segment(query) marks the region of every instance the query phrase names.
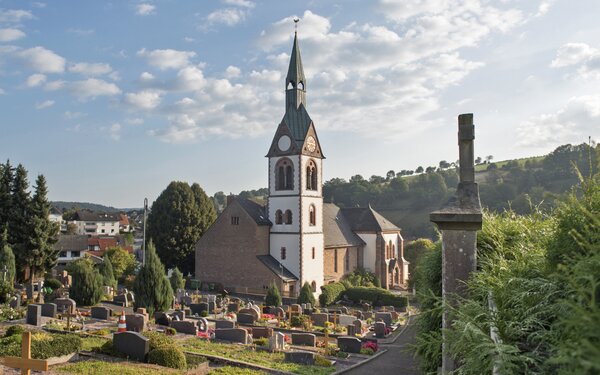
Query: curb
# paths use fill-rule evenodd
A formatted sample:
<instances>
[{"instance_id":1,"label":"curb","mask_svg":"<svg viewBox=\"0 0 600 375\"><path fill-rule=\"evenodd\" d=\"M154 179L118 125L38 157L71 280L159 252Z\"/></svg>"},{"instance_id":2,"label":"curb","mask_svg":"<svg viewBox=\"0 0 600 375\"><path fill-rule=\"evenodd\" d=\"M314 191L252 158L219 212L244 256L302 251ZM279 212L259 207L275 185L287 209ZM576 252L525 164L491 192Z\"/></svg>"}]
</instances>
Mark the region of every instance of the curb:
<instances>
[{"instance_id":1,"label":"curb","mask_svg":"<svg viewBox=\"0 0 600 375\"><path fill-rule=\"evenodd\" d=\"M351 366L341 370L335 372L330 375L333 375L342 374L349 371L359 367L371 361L384 354L389 350L387 349L381 349L378 353L370 357L364 361L357 363Z\"/></svg>"}]
</instances>

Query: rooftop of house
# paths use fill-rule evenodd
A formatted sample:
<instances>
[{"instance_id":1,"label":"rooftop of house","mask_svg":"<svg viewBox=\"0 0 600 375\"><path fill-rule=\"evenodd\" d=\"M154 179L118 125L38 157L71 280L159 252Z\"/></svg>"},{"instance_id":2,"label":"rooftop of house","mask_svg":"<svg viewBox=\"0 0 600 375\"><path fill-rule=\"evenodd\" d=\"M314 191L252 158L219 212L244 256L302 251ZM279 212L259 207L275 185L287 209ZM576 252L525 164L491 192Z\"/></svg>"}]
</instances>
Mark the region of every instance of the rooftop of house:
<instances>
[{"instance_id":1,"label":"rooftop of house","mask_svg":"<svg viewBox=\"0 0 600 375\"><path fill-rule=\"evenodd\" d=\"M58 251L84 251L88 249L88 237L85 235L58 235L58 241L54 245L54 249Z\"/></svg>"},{"instance_id":2,"label":"rooftop of house","mask_svg":"<svg viewBox=\"0 0 600 375\"><path fill-rule=\"evenodd\" d=\"M115 213L96 212L87 210L80 210L75 213L75 220L79 221L100 222L120 222L119 214Z\"/></svg>"},{"instance_id":3,"label":"rooftop of house","mask_svg":"<svg viewBox=\"0 0 600 375\"><path fill-rule=\"evenodd\" d=\"M352 246L361 246L366 243L357 235L353 232L350 223L344 215L339 207L331 203L323 203L323 227L325 248Z\"/></svg>"},{"instance_id":4,"label":"rooftop of house","mask_svg":"<svg viewBox=\"0 0 600 375\"><path fill-rule=\"evenodd\" d=\"M368 207L363 207L341 208L343 214L349 222L351 227L354 232L370 232L393 231L400 231L400 229L376 211L369 205Z\"/></svg>"}]
</instances>

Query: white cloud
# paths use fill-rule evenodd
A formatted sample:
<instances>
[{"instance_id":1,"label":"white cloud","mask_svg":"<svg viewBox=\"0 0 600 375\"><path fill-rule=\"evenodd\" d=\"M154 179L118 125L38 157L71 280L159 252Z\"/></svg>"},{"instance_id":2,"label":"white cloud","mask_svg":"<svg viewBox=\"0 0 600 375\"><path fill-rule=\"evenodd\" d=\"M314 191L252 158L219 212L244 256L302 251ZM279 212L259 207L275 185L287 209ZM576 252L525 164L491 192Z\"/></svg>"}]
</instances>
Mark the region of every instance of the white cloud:
<instances>
[{"instance_id":1,"label":"white cloud","mask_svg":"<svg viewBox=\"0 0 600 375\"><path fill-rule=\"evenodd\" d=\"M241 71L238 67L234 66L228 66L225 71L225 77L229 79L239 77L241 73Z\"/></svg>"},{"instance_id":2,"label":"white cloud","mask_svg":"<svg viewBox=\"0 0 600 375\"><path fill-rule=\"evenodd\" d=\"M154 75L148 72L142 72L140 76L140 81L146 82L154 80Z\"/></svg>"},{"instance_id":3,"label":"white cloud","mask_svg":"<svg viewBox=\"0 0 600 375\"><path fill-rule=\"evenodd\" d=\"M160 104L161 100L161 95L159 92L150 90L146 90L135 93L129 93L125 94L124 101L126 104L136 109L143 109L148 110L156 108Z\"/></svg>"},{"instance_id":4,"label":"white cloud","mask_svg":"<svg viewBox=\"0 0 600 375\"><path fill-rule=\"evenodd\" d=\"M36 109L39 110L47 108L52 106L56 103L55 102L54 100L47 100L40 103L36 103Z\"/></svg>"},{"instance_id":5,"label":"white cloud","mask_svg":"<svg viewBox=\"0 0 600 375\"><path fill-rule=\"evenodd\" d=\"M26 34L22 31L18 29L12 28L4 28L0 29L0 42L8 42L20 39L26 36Z\"/></svg>"},{"instance_id":6,"label":"white cloud","mask_svg":"<svg viewBox=\"0 0 600 375\"><path fill-rule=\"evenodd\" d=\"M87 76L98 76L111 73L112 69L110 65L105 63L87 63L80 63L70 64L68 70L71 72L76 73Z\"/></svg>"},{"instance_id":7,"label":"white cloud","mask_svg":"<svg viewBox=\"0 0 600 375\"><path fill-rule=\"evenodd\" d=\"M28 87L35 87L40 85L46 82L47 77L43 74L36 73L36 74L31 75L27 78L26 85Z\"/></svg>"},{"instance_id":8,"label":"white cloud","mask_svg":"<svg viewBox=\"0 0 600 375\"><path fill-rule=\"evenodd\" d=\"M545 149L567 143L580 143L586 141L588 136L598 139L600 136L600 96L579 96L571 98L565 106L554 113L544 114L533 117L524 122L517 128L517 132L519 141L518 145L524 147Z\"/></svg>"},{"instance_id":9,"label":"white cloud","mask_svg":"<svg viewBox=\"0 0 600 375\"><path fill-rule=\"evenodd\" d=\"M184 37L184 41L189 42L187 43L191 43L195 41L195 39L191 37L186 37L188 36Z\"/></svg>"},{"instance_id":10,"label":"white cloud","mask_svg":"<svg viewBox=\"0 0 600 375\"><path fill-rule=\"evenodd\" d=\"M138 4L136 7L136 14L138 15L145 16L155 14L156 6L146 3L141 3L143 4Z\"/></svg>"},{"instance_id":11,"label":"white cloud","mask_svg":"<svg viewBox=\"0 0 600 375\"><path fill-rule=\"evenodd\" d=\"M202 89L205 85L206 81L204 77L203 73L200 69L196 67L190 66L182 69L178 72L174 83L171 88L178 91L189 91L198 90Z\"/></svg>"},{"instance_id":12,"label":"white cloud","mask_svg":"<svg viewBox=\"0 0 600 375\"><path fill-rule=\"evenodd\" d=\"M74 28L70 28L66 30L68 31L66 32L74 34L81 36L87 36L95 33L95 30L93 29L86 29Z\"/></svg>"},{"instance_id":13,"label":"white cloud","mask_svg":"<svg viewBox=\"0 0 600 375\"><path fill-rule=\"evenodd\" d=\"M87 114L82 112L77 112L65 111L63 115L65 119L70 120L72 120L80 118L87 116Z\"/></svg>"},{"instance_id":14,"label":"white cloud","mask_svg":"<svg viewBox=\"0 0 600 375\"><path fill-rule=\"evenodd\" d=\"M179 69L188 65L190 59L196 55L196 53L192 51L182 51L170 49L158 49L149 51L144 48L138 51L137 55L146 59L149 64L161 70L172 69Z\"/></svg>"},{"instance_id":15,"label":"white cloud","mask_svg":"<svg viewBox=\"0 0 600 375\"><path fill-rule=\"evenodd\" d=\"M247 0L223 0L223 3L230 5L238 6L243 7L249 8L253 8L255 7L255 3L251 1Z\"/></svg>"},{"instance_id":16,"label":"white cloud","mask_svg":"<svg viewBox=\"0 0 600 375\"><path fill-rule=\"evenodd\" d=\"M578 68L576 74L583 79L596 78L600 78L600 51L584 43L568 43L559 48L556 58L551 62L550 66L554 68L563 68L572 66L576 66Z\"/></svg>"},{"instance_id":17,"label":"white cloud","mask_svg":"<svg viewBox=\"0 0 600 375\"><path fill-rule=\"evenodd\" d=\"M25 20L29 20L34 18L33 14L29 11L23 10L6 10L0 9L0 23L20 23Z\"/></svg>"},{"instance_id":18,"label":"white cloud","mask_svg":"<svg viewBox=\"0 0 600 375\"><path fill-rule=\"evenodd\" d=\"M114 83L110 83L99 79L91 78L90 79L72 82L67 85L68 90L76 97L80 100L92 99L101 96L113 96L121 93L121 90Z\"/></svg>"},{"instance_id":19,"label":"white cloud","mask_svg":"<svg viewBox=\"0 0 600 375\"><path fill-rule=\"evenodd\" d=\"M541 1L538 7L538 10L535 16L538 17L545 15L549 10L552 5L555 1L556 0L544 0L542 1Z\"/></svg>"},{"instance_id":20,"label":"white cloud","mask_svg":"<svg viewBox=\"0 0 600 375\"><path fill-rule=\"evenodd\" d=\"M57 81L53 81L46 83L46 85L44 87L45 90L50 91L55 91L61 89L65 86L66 82L67 81L59 80L55 80Z\"/></svg>"},{"instance_id":21,"label":"white cloud","mask_svg":"<svg viewBox=\"0 0 600 375\"><path fill-rule=\"evenodd\" d=\"M144 120L141 118L131 118L126 120L127 123L133 125L140 125L144 123Z\"/></svg>"},{"instance_id":22,"label":"white cloud","mask_svg":"<svg viewBox=\"0 0 600 375\"><path fill-rule=\"evenodd\" d=\"M120 124L118 123L114 123L108 128L108 132L111 138L116 141L120 140L121 136L121 130L122 128Z\"/></svg>"},{"instance_id":23,"label":"white cloud","mask_svg":"<svg viewBox=\"0 0 600 375\"><path fill-rule=\"evenodd\" d=\"M16 52L16 56L23 61L26 66L34 70L44 73L64 73L66 60L54 52L43 47L39 46Z\"/></svg>"},{"instance_id":24,"label":"white cloud","mask_svg":"<svg viewBox=\"0 0 600 375\"><path fill-rule=\"evenodd\" d=\"M246 15L246 11L241 9L235 8L225 8L223 9L219 9L211 13L207 16L207 20L209 24L223 24L229 26L233 26L239 23L245 19Z\"/></svg>"},{"instance_id":25,"label":"white cloud","mask_svg":"<svg viewBox=\"0 0 600 375\"><path fill-rule=\"evenodd\" d=\"M32 5L33 7L38 8L45 8L46 6L46 4L42 2L33 2Z\"/></svg>"}]
</instances>

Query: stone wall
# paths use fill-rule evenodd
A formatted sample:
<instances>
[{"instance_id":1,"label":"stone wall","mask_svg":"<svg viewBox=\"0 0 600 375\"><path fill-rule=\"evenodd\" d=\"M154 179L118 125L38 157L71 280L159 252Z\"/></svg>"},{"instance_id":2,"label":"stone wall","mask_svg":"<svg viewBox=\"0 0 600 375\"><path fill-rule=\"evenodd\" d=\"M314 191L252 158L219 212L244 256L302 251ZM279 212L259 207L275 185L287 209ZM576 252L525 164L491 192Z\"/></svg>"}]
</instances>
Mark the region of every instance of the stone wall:
<instances>
[{"instance_id":1,"label":"stone wall","mask_svg":"<svg viewBox=\"0 0 600 375\"><path fill-rule=\"evenodd\" d=\"M342 276L355 270L359 265L359 249L356 247L349 247L347 248L343 247L341 248L326 248L324 254L324 272L326 283L334 281L339 281L342 277ZM346 271L345 264L345 258L347 253L349 257L349 267ZM337 249L337 273L335 270L335 253Z\"/></svg>"}]
</instances>

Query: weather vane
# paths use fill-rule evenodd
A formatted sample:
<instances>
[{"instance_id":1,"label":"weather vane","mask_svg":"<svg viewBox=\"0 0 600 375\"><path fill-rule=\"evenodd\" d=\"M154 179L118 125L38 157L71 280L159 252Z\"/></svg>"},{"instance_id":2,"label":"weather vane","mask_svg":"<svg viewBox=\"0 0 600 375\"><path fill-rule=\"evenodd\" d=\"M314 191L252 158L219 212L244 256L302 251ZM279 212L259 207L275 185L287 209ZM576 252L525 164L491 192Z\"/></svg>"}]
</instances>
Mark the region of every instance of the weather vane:
<instances>
[{"instance_id":1,"label":"weather vane","mask_svg":"<svg viewBox=\"0 0 600 375\"><path fill-rule=\"evenodd\" d=\"M300 20L299 18L295 18L293 19L295 26L295 32L297 32L297 25Z\"/></svg>"}]
</instances>

